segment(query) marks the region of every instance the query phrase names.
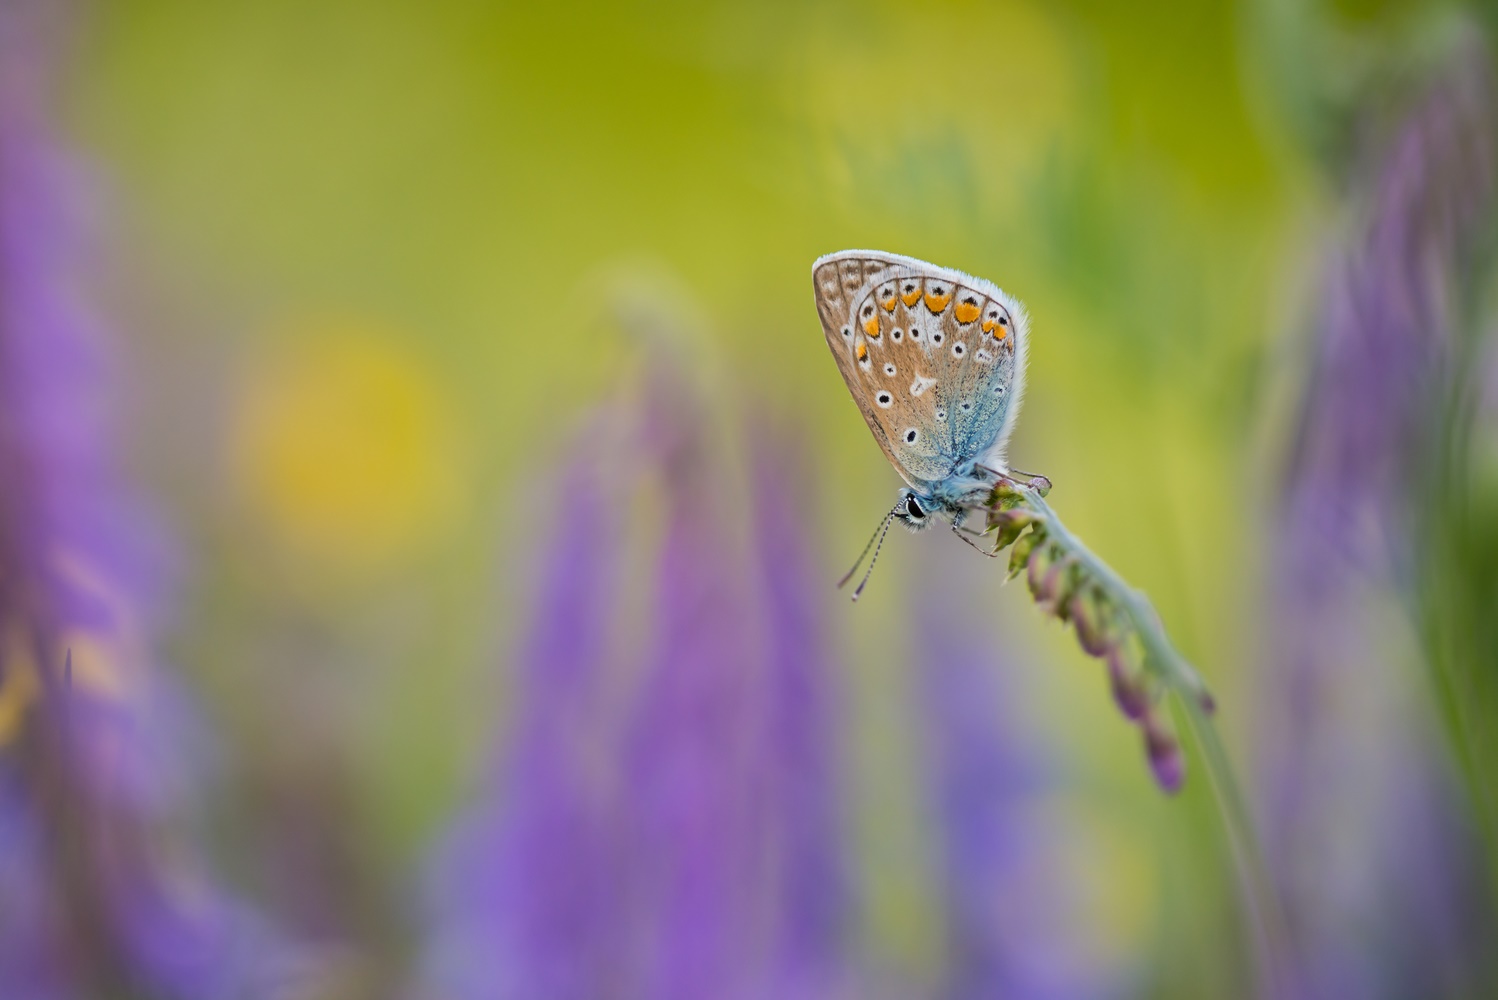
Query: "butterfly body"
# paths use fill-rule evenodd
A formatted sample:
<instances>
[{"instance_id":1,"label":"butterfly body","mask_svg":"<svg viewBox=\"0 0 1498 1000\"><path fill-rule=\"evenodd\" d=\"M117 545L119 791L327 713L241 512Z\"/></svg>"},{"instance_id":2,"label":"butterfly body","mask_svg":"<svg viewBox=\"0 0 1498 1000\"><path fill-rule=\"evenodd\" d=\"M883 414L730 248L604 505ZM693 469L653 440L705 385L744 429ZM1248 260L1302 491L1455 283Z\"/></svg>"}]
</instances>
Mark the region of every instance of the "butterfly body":
<instances>
[{"instance_id":1,"label":"butterfly body","mask_svg":"<svg viewBox=\"0 0 1498 1000\"><path fill-rule=\"evenodd\" d=\"M1029 319L1020 303L987 280L904 256L869 250L847 250L821 257L812 265L816 303L826 339L852 396L885 454L907 484L892 514L911 528L925 527L933 514L960 524L964 509L991 490L995 473L1007 473L1005 451L1023 393Z\"/></svg>"}]
</instances>

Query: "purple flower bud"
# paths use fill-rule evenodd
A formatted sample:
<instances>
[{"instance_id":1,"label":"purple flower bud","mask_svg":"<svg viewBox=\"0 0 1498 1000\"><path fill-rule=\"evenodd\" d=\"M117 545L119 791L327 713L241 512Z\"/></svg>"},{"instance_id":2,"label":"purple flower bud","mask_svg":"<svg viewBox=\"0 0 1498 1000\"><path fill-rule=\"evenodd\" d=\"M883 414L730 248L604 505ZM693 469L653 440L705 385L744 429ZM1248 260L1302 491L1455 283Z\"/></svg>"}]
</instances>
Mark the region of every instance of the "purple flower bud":
<instances>
[{"instance_id":1,"label":"purple flower bud","mask_svg":"<svg viewBox=\"0 0 1498 1000\"><path fill-rule=\"evenodd\" d=\"M1124 654L1120 643L1106 650L1107 665L1112 693L1116 704L1121 712L1131 721L1139 722L1145 719L1148 712L1150 703L1147 693L1137 678L1131 676L1124 661Z\"/></svg>"},{"instance_id":2,"label":"purple flower bud","mask_svg":"<svg viewBox=\"0 0 1498 1000\"><path fill-rule=\"evenodd\" d=\"M1082 582L1082 575L1075 557L1069 556L1059 561L1047 574L1053 576L1056 582L1047 610L1062 621L1070 621L1071 600Z\"/></svg>"},{"instance_id":3,"label":"purple flower bud","mask_svg":"<svg viewBox=\"0 0 1498 1000\"><path fill-rule=\"evenodd\" d=\"M1052 487L1051 481L1044 475L1035 474L1027 476L1025 480L1026 485L1044 497L1049 493Z\"/></svg>"},{"instance_id":4,"label":"purple flower bud","mask_svg":"<svg viewBox=\"0 0 1498 1000\"><path fill-rule=\"evenodd\" d=\"M1046 571L1051 561L1050 557L1045 547L1036 547L1029 556L1026 568L1027 582L1033 598L1038 602L1043 602L1049 598L1049 592L1045 588L1047 576Z\"/></svg>"},{"instance_id":5,"label":"purple flower bud","mask_svg":"<svg viewBox=\"0 0 1498 1000\"><path fill-rule=\"evenodd\" d=\"M1161 727L1152 714L1145 717L1143 726L1147 753L1157 783L1166 793L1175 794L1183 784L1185 775L1185 758L1175 737Z\"/></svg>"},{"instance_id":6,"label":"purple flower bud","mask_svg":"<svg viewBox=\"0 0 1498 1000\"><path fill-rule=\"evenodd\" d=\"M1105 604L1095 587L1085 587L1078 590L1068 602L1068 616L1076 630L1080 645L1089 656L1100 657L1107 655L1117 641L1116 636L1112 634L1105 619Z\"/></svg>"}]
</instances>

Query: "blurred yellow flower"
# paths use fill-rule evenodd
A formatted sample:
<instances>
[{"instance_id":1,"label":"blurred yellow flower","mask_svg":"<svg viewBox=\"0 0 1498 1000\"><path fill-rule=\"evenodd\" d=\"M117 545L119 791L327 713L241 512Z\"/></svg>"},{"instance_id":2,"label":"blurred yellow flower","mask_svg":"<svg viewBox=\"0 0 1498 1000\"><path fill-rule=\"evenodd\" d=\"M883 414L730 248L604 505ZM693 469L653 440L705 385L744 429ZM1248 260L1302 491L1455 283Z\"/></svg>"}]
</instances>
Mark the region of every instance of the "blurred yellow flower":
<instances>
[{"instance_id":1,"label":"blurred yellow flower","mask_svg":"<svg viewBox=\"0 0 1498 1000\"><path fill-rule=\"evenodd\" d=\"M455 518L462 494L455 425L446 400L420 360L394 346L376 330L347 323L299 324L260 364L252 365L233 404L228 452L233 482L274 543L302 569L362 573L389 567L429 545Z\"/></svg>"},{"instance_id":2,"label":"blurred yellow flower","mask_svg":"<svg viewBox=\"0 0 1498 1000\"><path fill-rule=\"evenodd\" d=\"M28 710L40 693L40 685L33 658L30 653L29 645L20 629L13 627L8 629L3 641L5 656L5 670L0 676L0 747L4 747L15 738Z\"/></svg>"},{"instance_id":3,"label":"blurred yellow flower","mask_svg":"<svg viewBox=\"0 0 1498 1000\"><path fill-rule=\"evenodd\" d=\"M65 656L71 665L71 684L79 690L104 699L123 701L132 696L145 649L139 624L122 593L77 552L59 550L54 559L54 571L105 615L108 625L67 628L57 641L58 656ZM6 626L0 647L5 667L0 674L0 748L16 738L29 710L42 694L42 681L35 654L35 635L18 620Z\"/></svg>"}]
</instances>

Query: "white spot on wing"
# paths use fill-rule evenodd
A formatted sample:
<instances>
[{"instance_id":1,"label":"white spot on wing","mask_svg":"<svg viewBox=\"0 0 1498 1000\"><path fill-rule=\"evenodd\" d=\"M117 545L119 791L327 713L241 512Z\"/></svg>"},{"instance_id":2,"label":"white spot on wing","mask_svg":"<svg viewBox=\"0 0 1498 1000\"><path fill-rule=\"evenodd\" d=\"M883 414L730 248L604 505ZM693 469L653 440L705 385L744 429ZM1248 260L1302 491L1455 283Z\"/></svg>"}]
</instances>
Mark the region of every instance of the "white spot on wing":
<instances>
[{"instance_id":1,"label":"white spot on wing","mask_svg":"<svg viewBox=\"0 0 1498 1000\"><path fill-rule=\"evenodd\" d=\"M917 375L910 388L910 391L913 396L920 396L928 389L936 385L938 380L929 377Z\"/></svg>"}]
</instances>

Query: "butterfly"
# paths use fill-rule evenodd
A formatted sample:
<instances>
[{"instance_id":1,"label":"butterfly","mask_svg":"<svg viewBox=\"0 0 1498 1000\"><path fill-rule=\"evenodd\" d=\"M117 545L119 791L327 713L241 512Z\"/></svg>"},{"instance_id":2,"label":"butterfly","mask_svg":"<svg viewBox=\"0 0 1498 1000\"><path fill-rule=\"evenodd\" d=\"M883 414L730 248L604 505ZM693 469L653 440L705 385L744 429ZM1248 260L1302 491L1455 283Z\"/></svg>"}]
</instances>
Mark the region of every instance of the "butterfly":
<instances>
[{"instance_id":1,"label":"butterfly","mask_svg":"<svg viewBox=\"0 0 1498 1000\"><path fill-rule=\"evenodd\" d=\"M961 525L969 508L987 498L998 476L1007 476L1006 449L1023 397L1029 319L1022 304L987 280L904 256L872 250L845 250L818 258L813 265L814 296L826 339L845 382L875 438L907 486L839 587L850 579L872 547L875 561L890 523L896 519L917 531L938 518L950 521L954 532L977 548ZM873 560L853 595L856 601L872 571Z\"/></svg>"}]
</instances>

